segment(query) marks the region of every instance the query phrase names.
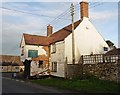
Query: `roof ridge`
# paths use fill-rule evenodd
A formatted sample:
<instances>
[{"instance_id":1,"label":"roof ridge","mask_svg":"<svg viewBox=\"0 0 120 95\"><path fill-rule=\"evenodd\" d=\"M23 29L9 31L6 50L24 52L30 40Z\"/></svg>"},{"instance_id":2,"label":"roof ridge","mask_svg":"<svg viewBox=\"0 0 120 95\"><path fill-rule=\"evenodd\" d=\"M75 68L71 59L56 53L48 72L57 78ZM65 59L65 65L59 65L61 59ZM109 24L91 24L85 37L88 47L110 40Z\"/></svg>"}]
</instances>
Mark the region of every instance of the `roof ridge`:
<instances>
[{"instance_id":1,"label":"roof ridge","mask_svg":"<svg viewBox=\"0 0 120 95\"><path fill-rule=\"evenodd\" d=\"M23 35L28 35L33 36L44 37L48 37L46 36L33 34L23 33Z\"/></svg>"},{"instance_id":2,"label":"roof ridge","mask_svg":"<svg viewBox=\"0 0 120 95\"><path fill-rule=\"evenodd\" d=\"M27 36L24 36L25 40L25 43L29 45L38 45L47 46L55 42L62 41L71 33L72 33L72 24L71 23L67 25L59 30L55 32L49 36L45 36L30 34L24 33L22 34ZM76 29L76 27L80 24L82 20L78 20L74 22L74 29Z\"/></svg>"},{"instance_id":3,"label":"roof ridge","mask_svg":"<svg viewBox=\"0 0 120 95\"><path fill-rule=\"evenodd\" d=\"M48 37L50 37L54 34L55 34L63 29L67 30L69 33L70 31L64 28L71 26L72 24L73 23L69 24L55 32ZM74 23L74 24L80 21L81 23L82 20L80 18L78 21L77 19Z\"/></svg>"}]
</instances>

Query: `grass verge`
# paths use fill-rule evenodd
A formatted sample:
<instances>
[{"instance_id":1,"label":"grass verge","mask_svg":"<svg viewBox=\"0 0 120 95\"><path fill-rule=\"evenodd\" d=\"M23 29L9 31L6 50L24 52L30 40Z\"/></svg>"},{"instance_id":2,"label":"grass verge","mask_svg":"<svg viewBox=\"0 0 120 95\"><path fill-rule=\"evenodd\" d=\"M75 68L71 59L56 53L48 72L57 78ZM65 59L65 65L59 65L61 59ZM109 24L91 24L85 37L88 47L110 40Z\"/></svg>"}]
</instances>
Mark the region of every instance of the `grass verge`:
<instances>
[{"instance_id":1,"label":"grass verge","mask_svg":"<svg viewBox=\"0 0 120 95\"><path fill-rule=\"evenodd\" d=\"M119 93L120 89L119 86L120 88L120 84L113 82L100 80L95 78L91 79L80 80L76 79L70 79L72 80L64 79L55 78L52 78L48 79L43 79L35 80L31 80L31 82L36 83L42 85L52 86L55 87L65 89L77 90L78 91L92 93Z\"/></svg>"}]
</instances>

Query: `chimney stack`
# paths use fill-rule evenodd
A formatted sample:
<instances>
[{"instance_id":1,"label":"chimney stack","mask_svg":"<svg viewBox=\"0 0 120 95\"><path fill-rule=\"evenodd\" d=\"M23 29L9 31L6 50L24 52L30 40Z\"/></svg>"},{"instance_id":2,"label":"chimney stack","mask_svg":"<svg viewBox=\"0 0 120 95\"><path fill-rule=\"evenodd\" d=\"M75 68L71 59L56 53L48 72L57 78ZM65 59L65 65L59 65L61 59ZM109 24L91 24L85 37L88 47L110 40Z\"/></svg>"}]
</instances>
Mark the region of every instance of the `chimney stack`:
<instances>
[{"instance_id":1,"label":"chimney stack","mask_svg":"<svg viewBox=\"0 0 120 95\"><path fill-rule=\"evenodd\" d=\"M81 10L80 11L81 19L83 19L83 17L87 17L88 19L88 0L82 0L84 1L80 2L80 8Z\"/></svg>"},{"instance_id":2,"label":"chimney stack","mask_svg":"<svg viewBox=\"0 0 120 95\"><path fill-rule=\"evenodd\" d=\"M53 27L49 24L47 27L47 36L50 36L51 35L53 31Z\"/></svg>"}]
</instances>

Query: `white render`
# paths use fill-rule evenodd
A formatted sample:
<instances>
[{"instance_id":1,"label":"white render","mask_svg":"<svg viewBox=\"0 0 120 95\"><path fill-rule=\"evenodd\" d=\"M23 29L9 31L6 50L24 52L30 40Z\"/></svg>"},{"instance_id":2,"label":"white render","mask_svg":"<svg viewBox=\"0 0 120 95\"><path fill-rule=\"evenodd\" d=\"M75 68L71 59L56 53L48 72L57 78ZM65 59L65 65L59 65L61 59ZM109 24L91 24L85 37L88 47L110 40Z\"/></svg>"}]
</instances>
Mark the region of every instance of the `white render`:
<instances>
[{"instance_id":1,"label":"white render","mask_svg":"<svg viewBox=\"0 0 120 95\"><path fill-rule=\"evenodd\" d=\"M47 52L43 49L43 46L31 45L26 45L25 42L24 37L22 37L22 40L20 48L20 52L22 53L22 47L24 47L24 54L25 55L21 56L21 61L23 61L24 63L25 59L30 60L32 60L31 62L30 75L31 76L33 76L48 69L46 64L45 68L39 68L38 65L38 61L33 61L32 58L30 57L28 57L28 50L38 50L38 55L43 55L47 56Z\"/></svg>"},{"instance_id":2,"label":"white render","mask_svg":"<svg viewBox=\"0 0 120 95\"><path fill-rule=\"evenodd\" d=\"M43 49L43 46L31 45L26 45L24 39L24 37L22 37L21 47L20 48L20 52L22 52L22 45L24 48L24 54L25 55L21 56L21 60L24 61L26 60L24 59L28 59L28 60L32 58L28 57L28 50L38 50L38 55L43 55L47 56L47 52Z\"/></svg>"},{"instance_id":3,"label":"white render","mask_svg":"<svg viewBox=\"0 0 120 95\"><path fill-rule=\"evenodd\" d=\"M105 53L104 48L105 47L107 47L109 50L109 47L105 41L102 37L98 32L90 21L89 18L85 17L84 16L83 20L77 27L74 31L74 35L75 49L75 61L77 64L81 56L82 55L99 54L103 54ZM65 57L67 57L69 65L70 64L72 63L72 34L69 35L69 36L65 38Z\"/></svg>"},{"instance_id":4,"label":"white render","mask_svg":"<svg viewBox=\"0 0 120 95\"><path fill-rule=\"evenodd\" d=\"M45 68L38 68L39 64L38 61L33 61L31 62L31 66L30 73L31 71L30 76L33 76L45 71L48 69L46 64ZM46 71L44 74L48 75L47 74Z\"/></svg>"},{"instance_id":5,"label":"white render","mask_svg":"<svg viewBox=\"0 0 120 95\"><path fill-rule=\"evenodd\" d=\"M52 70L51 68L52 68L51 64L52 66L52 62L57 62L57 72L53 72L51 71L51 75L60 77L64 77L64 71L65 65L64 67L65 63L65 59L64 58L65 54L64 56L65 52L64 51L65 45L64 41L59 42L55 43L56 45L56 52L55 53L51 53L50 61L50 70Z\"/></svg>"},{"instance_id":6,"label":"white render","mask_svg":"<svg viewBox=\"0 0 120 95\"><path fill-rule=\"evenodd\" d=\"M95 28L89 20L88 18L84 17L82 22L78 25L74 31L75 51L75 63L77 64L80 59L81 55L99 54L103 54L105 53L104 48L105 47L107 47L109 50L109 47L105 41L102 37L97 31ZM68 37L66 37L64 41L54 43L56 44L56 52L52 54L51 53L50 62L50 69L52 68L51 64L53 63L51 62L57 62L57 72L51 72L51 75L61 77L65 77L65 59L67 56L67 64L72 64L72 37L71 39L72 35L71 33Z\"/></svg>"}]
</instances>

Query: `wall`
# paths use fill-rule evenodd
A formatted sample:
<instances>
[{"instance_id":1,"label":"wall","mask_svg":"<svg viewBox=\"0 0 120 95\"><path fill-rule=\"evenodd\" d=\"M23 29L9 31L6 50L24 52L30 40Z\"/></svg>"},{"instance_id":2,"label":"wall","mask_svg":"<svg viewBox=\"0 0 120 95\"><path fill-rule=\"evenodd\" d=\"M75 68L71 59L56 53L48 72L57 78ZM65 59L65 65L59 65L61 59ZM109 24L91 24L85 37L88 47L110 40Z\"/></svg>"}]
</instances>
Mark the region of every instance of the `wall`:
<instances>
[{"instance_id":1,"label":"wall","mask_svg":"<svg viewBox=\"0 0 120 95\"><path fill-rule=\"evenodd\" d=\"M38 57L36 58L32 58L31 67L30 71L30 75L33 76L39 73L46 71L48 68L48 52L49 54L48 50L48 46L36 46L26 45L26 52L27 54L26 55L28 56L28 51L29 49L34 50L38 50ZM38 67L39 62L38 64L39 60L43 61L43 64L41 68Z\"/></svg>"},{"instance_id":2,"label":"wall","mask_svg":"<svg viewBox=\"0 0 120 95\"><path fill-rule=\"evenodd\" d=\"M0 66L1 72L7 72L8 70L7 71L7 66Z\"/></svg>"},{"instance_id":3,"label":"wall","mask_svg":"<svg viewBox=\"0 0 120 95\"><path fill-rule=\"evenodd\" d=\"M47 46L43 46L29 45L25 45L25 50L24 54L25 54L24 58L26 58L23 60L28 59L32 59L28 57L28 50L38 50L38 56L43 55L41 56L43 59L48 56L47 53L48 53L48 49L47 48L46 50ZM47 60L46 58L45 60Z\"/></svg>"},{"instance_id":4,"label":"wall","mask_svg":"<svg viewBox=\"0 0 120 95\"><path fill-rule=\"evenodd\" d=\"M109 48L107 44L103 38L98 32L90 21L89 19L84 17L83 20L77 27L74 31L74 35L75 47L75 60L77 64L79 60L79 59L81 56L82 55L98 54L103 54L105 53L104 48L105 47L107 47L109 51ZM72 62L72 39L71 41L72 37L72 34L71 34L66 38L65 39L65 57L69 58L68 59L68 63L71 64Z\"/></svg>"},{"instance_id":5,"label":"wall","mask_svg":"<svg viewBox=\"0 0 120 95\"><path fill-rule=\"evenodd\" d=\"M64 54L64 41L59 42L55 43L56 45L56 52L55 53L51 53L50 60L50 70L53 70L52 69L52 62L57 62L57 72L53 72L51 71L51 75L60 77L64 77L64 67L65 63Z\"/></svg>"},{"instance_id":6,"label":"wall","mask_svg":"<svg viewBox=\"0 0 120 95\"><path fill-rule=\"evenodd\" d=\"M25 55L21 56L21 60L24 61L26 60L24 59L31 60L32 60L31 64L30 73L31 76L35 75L48 69L48 63L49 59L48 61L49 57L49 50L48 46L44 46L30 45L25 45L24 36L22 39L21 47L20 48L21 53L22 51L22 47L24 47L24 54ZM28 50L38 50L38 56L39 57L35 58L28 57ZM43 61L43 65L42 68L39 68L38 64L40 64L37 62L42 61Z\"/></svg>"},{"instance_id":7,"label":"wall","mask_svg":"<svg viewBox=\"0 0 120 95\"><path fill-rule=\"evenodd\" d=\"M38 50L38 54L41 59L44 60L42 59L47 60L48 60L48 52L49 54L48 50L48 46L44 46L30 45L26 45L25 42L24 37L22 37L21 48L20 46L20 51L22 54L22 47L24 47L24 54L25 55L21 56L21 60L24 61L26 59L32 59L28 57L28 50Z\"/></svg>"},{"instance_id":8,"label":"wall","mask_svg":"<svg viewBox=\"0 0 120 95\"><path fill-rule=\"evenodd\" d=\"M22 36L22 40L20 48L20 54L22 54L22 46L24 50L23 51L24 55L20 55L21 61L24 61L26 58L27 57L25 47L26 49L25 43L24 36Z\"/></svg>"},{"instance_id":9,"label":"wall","mask_svg":"<svg viewBox=\"0 0 120 95\"><path fill-rule=\"evenodd\" d=\"M113 59L109 62L104 61L95 63L90 63L90 62L86 64L83 63L83 74L86 75L92 75L98 77L100 79L104 80L117 81L117 82L120 81L120 75L119 77L120 73L120 59L117 58L117 56L115 57L119 60L114 61ZM110 55L109 58L111 57Z\"/></svg>"},{"instance_id":10,"label":"wall","mask_svg":"<svg viewBox=\"0 0 120 95\"><path fill-rule=\"evenodd\" d=\"M30 76L32 76L36 75L40 73L43 75L48 75L47 70L48 72L48 61L43 61L43 64L39 69L38 65L39 65L38 61L32 61L31 63Z\"/></svg>"},{"instance_id":11,"label":"wall","mask_svg":"<svg viewBox=\"0 0 120 95\"><path fill-rule=\"evenodd\" d=\"M24 66L0 66L0 71L3 72L20 72L21 68L24 70Z\"/></svg>"},{"instance_id":12,"label":"wall","mask_svg":"<svg viewBox=\"0 0 120 95\"><path fill-rule=\"evenodd\" d=\"M119 54L119 56L117 55L104 55L100 54L102 55L98 54L100 55L88 55L82 56L80 62L79 60L79 64L67 64L67 66L66 70L67 74L66 74L65 78L84 78L84 76L92 76L92 77L94 76L102 80L106 80L120 82L120 58L119 60L120 56ZM108 58L109 56L109 59L112 59L110 60L105 59ZM104 57L102 60L103 55Z\"/></svg>"},{"instance_id":13,"label":"wall","mask_svg":"<svg viewBox=\"0 0 120 95\"><path fill-rule=\"evenodd\" d=\"M82 69L80 64L67 64L67 69L66 67L67 75L66 74L65 78L73 79L71 78L81 78L82 76Z\"/></svg>"}]
</instances>

